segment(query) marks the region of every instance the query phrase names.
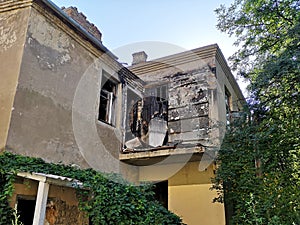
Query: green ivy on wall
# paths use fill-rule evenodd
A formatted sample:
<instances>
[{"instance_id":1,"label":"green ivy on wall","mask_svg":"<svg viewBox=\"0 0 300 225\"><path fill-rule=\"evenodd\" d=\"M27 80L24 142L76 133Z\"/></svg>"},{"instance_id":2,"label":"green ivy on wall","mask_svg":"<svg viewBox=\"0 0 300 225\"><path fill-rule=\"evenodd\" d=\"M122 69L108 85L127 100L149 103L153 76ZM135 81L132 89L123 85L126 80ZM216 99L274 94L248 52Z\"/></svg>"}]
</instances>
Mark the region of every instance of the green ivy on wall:
<instances>
[{"instance_id":1,"label":"green ivy on wall","mask_svg":"<svg viewBox=\"0 0 300 225\"><path fill-rule=\"evenodd\" d=\"M143 185L137 186L128 183L115 175L104 175L92 169L81 170L73 167L57 164L46 163L42 159L26 157L5 152L0 157L0 225L5 225L10 224L13 219L13 209L9 207L9 200L13 193L14 189L14 181L16 173L21 172L33 172L58 175L80 180L89 191L85 189L78 189L79 203L80 210L86 212L93 224L117 224L121 225L134 224L158 224L183 224L180 218L166 209L155 200L151 185Z\"/></svg>"}]
</instances>

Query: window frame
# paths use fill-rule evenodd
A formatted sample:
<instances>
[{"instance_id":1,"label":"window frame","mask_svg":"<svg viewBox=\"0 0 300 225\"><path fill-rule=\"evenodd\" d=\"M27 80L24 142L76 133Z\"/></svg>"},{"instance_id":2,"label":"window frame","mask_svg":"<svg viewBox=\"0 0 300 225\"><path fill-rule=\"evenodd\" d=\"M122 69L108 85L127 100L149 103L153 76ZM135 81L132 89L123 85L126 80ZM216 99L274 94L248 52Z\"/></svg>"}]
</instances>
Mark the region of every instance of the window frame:
<instances>
[{"instance_id":1,"label":"window frame","mask_svg":"<svg viewBox=\"0 0 300 225\"><path fill-rule=\"evenodd\" d=\"M118 101L119 81L112 76L107 72L104 70L102 70L101 80L99 94L99 99L98 114L97 119L98 121L109 125L113 127L116 127L116 114ZM105 109L103 109L104 104L103 103L103 99L105 99L105 97L107 102L109 103L105 103ZM110 85L112 90L108 90ZM104 110L105 114L99 112L103 112ZM106 83L109 82L108 84Z\"/></svg>"},{"instance_id":2,"label":"window frame","mask_svg":"<svg viewBox=\"0 0 300 225\"><path fill-rule=\"evenodd\" d=\"M135 137L139 137L141 136L141 132L139 131L138 124L140 119L140 115L138 114L142 113L138 111L139 106L138 108L139 102L143 101L143 97L142 93L137 92L134 88L128 85L126 89L126 109L125 122L124 127L125 125L125 139L124 137L125 142L131 140L126 138L126 133L130 133L131 132ZM133 97L137 100L133 102L133 106L129 101L130 99L128 98L130 91ZM130 124L130 120L132 119L133 124ZM132 128L131 125L134 126L136 127L134 128ZM135 112L137 114L134 114L134 110Z\"/></svg>"},{"instance_id":3,"label":"window frame","mask_svg":"<svg viewBox=\"0 0 300 225\"><path fill-rule=\"evenodd\" d=\"M231 119L232 107L232 96L230 92L229 91L225 85L224 101L225 103L226 122L226 124L228 127L231 123Z\"/></svg>"}]
</instances>

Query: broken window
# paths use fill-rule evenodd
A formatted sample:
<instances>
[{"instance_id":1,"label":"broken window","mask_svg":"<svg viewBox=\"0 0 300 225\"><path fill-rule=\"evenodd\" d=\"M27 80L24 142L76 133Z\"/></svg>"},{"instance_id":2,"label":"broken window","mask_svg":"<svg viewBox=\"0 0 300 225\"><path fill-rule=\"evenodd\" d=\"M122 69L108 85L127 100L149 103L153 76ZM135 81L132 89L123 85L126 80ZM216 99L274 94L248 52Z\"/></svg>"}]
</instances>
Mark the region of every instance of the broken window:
<instances>
[{"instance_id":1,"label":"broken window","mask_svg":"<svg viewBox=\"0 0 300 225\"><path fill-rule=\"evenodd\" d=\"M167 121L168 103L167 91L167 87L166 85L162 85L154 88L147 89L146 92L146 96L148 96L144 98L144 103L142 115L143 118L148 124L151 119L151 118L158 117L162 118Z\"/></svg>"},{"instance_id":2,"label":"broken window","mask_svg":"<svg viewBox=\"0 0 300 225\"><path fill-rule=\"evenodd\" d=\"M128 114L127 117L125 139L125 148L134 149L142 149L146 147L157 147L165 145L168 143L168 129L167 125L168 115L168 100L167 85L155 86L157 87L146 88L145 93L145 97L141 99L132 91L127 91L127 110Z\"/></svg>"},{"instance_id":3,"label":"broken window","mask_svg":"<svg viewBox=\"0 0 300 225\"><path fill-rule=\"evenodd\" d=\"M128 88L127 95L127 106L126 125L126 130L125 141L127 141L136 137L140 137L141 135L141 123L139 114L138 109L141 108L141 98L133 91L129 89Z\"/></svg>"},{"instance_id":4,"label":"broken window","mask_svg":"<svg viewBox=\"0 0 300 225\"><path fill-rule=\"evenodd\" d=\"M165 85L158 87L156 89L157 94L158 110L159 115L166 121L167 121L167 107L168 109L167 86Z\"/></svg>"},{"instance_id":5,"label":"broken window","mask_svg":"<svg viewBox=\"0 0 300 225\"><path fill-rule=\"evenodd\" d=\"M226 125L230 125L231 117L231 95L227 88L225 86L225 99L226 115Z\"/></svg>"},{"instance_id":6,"label":"broken window","mask_svg":"<svg viewBox=\"0 0 300 225\"><path fill-rule=\"evenodd\" d=\"M142 114L142 134L148 136L148 145L155 147L166 145L168 141L168 129L167 125L168 115L168 100L167 85L162 85L154 88L147 89L146 91L147 97L144 98Z\"/></svg>"},{"instance_id":7,"label":"broken window","mask_svg":"<svg viewBox=\"0 0 300 225\"><path fill-rule=\"evenodd\" d=\"M117 87L118 83L114 80L110 78L109 77L107 73L103 72L103 74L101 84L100 98L99 111L98 120L109 124L115 126L116 109L117 91Z\"/></svg>"}]
</instances>

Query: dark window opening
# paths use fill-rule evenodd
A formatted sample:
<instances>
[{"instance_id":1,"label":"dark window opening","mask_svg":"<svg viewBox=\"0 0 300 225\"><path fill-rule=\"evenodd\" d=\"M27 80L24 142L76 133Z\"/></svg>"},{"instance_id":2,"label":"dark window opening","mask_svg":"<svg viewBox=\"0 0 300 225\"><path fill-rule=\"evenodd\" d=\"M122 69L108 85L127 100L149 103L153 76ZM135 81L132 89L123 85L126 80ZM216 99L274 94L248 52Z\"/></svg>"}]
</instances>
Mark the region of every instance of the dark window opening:
<instances>
[{"instance_id":1,"label":"dark window opening","mask_svg":"<svg viewBox=\"0 0 300 225\"><path fill-rule=\"evenodd\" d=\"M160 115L166 122L167 120L168 105L167 94L167 87L165 86L161 86L156 88L157 94L158 111L158 115Z\"/></svg>"},{"instance_id":2,"label":"dark window opening","mask_svg":"<svg viewBox=\"0 0 300 225\"><path fill-rule=\"evenodd\" d=\"M148 96L144 98L143 113L143 119L148 122L149 122L151 118L158 117L165 119L167 122L168 108L168 100L167 87L168 86L165 85L161 86L149 89L146 90L146 96Z\"/></svg>"},{"instance_id":3,"label":"dark window opening","mask_svg":"<svg viewBox=\"0 0 300 225\"><path fill-rule=\"evenodd\" d=\"M25 225L32 225L33 221L35 208L36 200L34 199L25 199L19 198L17 204L17 211L20 216L19 218L20 222L21 222Z\"/></svg>"},{"instance_id":4,"label":"dark window opening","mask_svg":"<svg viewBox=\"0 0 300 225\"><path fill-rule=\"evenodd\" d=\"M132 91L128 90L127 95L127 106L125 142L125 147L132 148L150 148L162 146L168 144L168 129L167 125L168 117L168 100L167 85L150 88L145 89L145 97L141 98L136 94Z\"/></svg>"},{"instance_id":5,"label":"dark window opening","mask_svg":"<svg viewBox=\"0 0 300 225\"><path fill-rule=\"evenodd\" d=\"M231 119L231 95L229 91L228 91L226 87L225 88L225 99L226 115L226 125L230 125Z\"/></svg>"},{"instance_id":6,"label":"dark window opening","mask_svg":"<svg viewBox=\"0 0 300 225\"><path fill-rule=\"evenodd\" d=\"M127 97L127 103L126 128L126 132L125 141L127 141L136 137L141 137L141 122L138 118L139 111L138 111L141 106L141 99L139 96L129 89L128 88Z\"/></svg>"},{"instance_id":7,"label":"dark window opening","mask_svg":"<svg viewBox=\"0 0 300 225\"><path fill-rule=\"evenodd\" d=\"M163 181L155 184L154 191L155 195L155 199L161 203L167 210L168 208L168 181Z\"/></svg>"},{"instance_id":8,"label":"dark window opening","mask_svg":"<svg viewBox=\"0 0 300 225\"><path fill-rule=\"evenodd\" d=\"M143 110L142 115L142 119L148 124L151 119L155 117L163 118L166 122L168 119L168 103L167 90L167 86L165 85L154 88L146 90L147 97L144 98Z\"/></svg>"},{"instance_id":9,"label":"dark window opening","mask_svg":"<svg viewBox=\"0 0 300 225\"><path fill-rule=\"evenodd\" d=\"M117 82L114 81L110 79L109 80L107 75L103 75L101 85L100 97L99 110L98 120L109 124L114 126L115 124L115 113L117 94Z\"/></svg>"},{"instance_id":10,"label":"dark window opening","mask_svg":"<svg viewBox=\"0 0 300 225\"><path fill-rule=\"evenodd\" d=\"M157 146L166 145L168 142L168 130L163 127L167 127L168 115L168 100L167 85L162 85L164 86L159 86L154 88L150 88L146 90L146 96L143 100L143 107L141 115L142 123L142 134L147 135L150 128L150 122L153 118L155 120L155 127L152 126L152 133L154 136L157 131L155 130L159 127L159 131L163 137L160 136L159 138L162 138L162 140L152 142L153 139L149 136L149 145ZM154 139L157 139L158 137L154 137ZM158 125L161 124L162 126Z\"/></svg>"}]
</instances>

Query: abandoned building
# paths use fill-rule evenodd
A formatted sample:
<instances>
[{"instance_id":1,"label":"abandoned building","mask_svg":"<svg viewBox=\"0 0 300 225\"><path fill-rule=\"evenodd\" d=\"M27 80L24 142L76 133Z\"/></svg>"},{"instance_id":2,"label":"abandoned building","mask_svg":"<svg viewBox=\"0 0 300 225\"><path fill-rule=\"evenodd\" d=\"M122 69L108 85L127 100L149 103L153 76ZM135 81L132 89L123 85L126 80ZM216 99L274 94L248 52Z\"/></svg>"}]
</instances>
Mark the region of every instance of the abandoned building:
<instances>
[{"instance_id":1,"label":"abandoned building","mask_svg":"<svg viewBox=\"0 0 300 225\"><path fill-rule=\"evenodd\" d=\"M112 53L102 44L100 31L73 7L61 9L48 0L0 0L0 59L1 65L0 100L0 149L27 156L38 157L50 162L77 166L81 168L92 168L104 172L122 174L124 178L136 183L144 181L156 182L160 192L159 199L167 208L183 218L184 223L191 225L196 224L217 225L225 224L225 212L224 205L211 202L216 195L211 189L211 179L214 175L215 167L213 160L222 141L226 127L237 112L241 111L245 101L241 91L231 72L219 47L215 44L149 61L144 51L134 53L131 67L124 67ZM39 193L48 201L39 203L44 215L34 215L34 219L39 221L39 217L45 217L45 207L55 207L65 211L64 216L75 220L66 223L60 215L61 224L82 224L86 223L76 208L76 202L70 182L80 182L49 174L29 174L19 173L11 205L15 204L32 206L32 202L38 203ZM40 193L24 189L21 184L26 181L41 189ZM76 219L69 213L76 212ZM49 185L54 187L48 193Z\"/></svg>"}]
</instances>

